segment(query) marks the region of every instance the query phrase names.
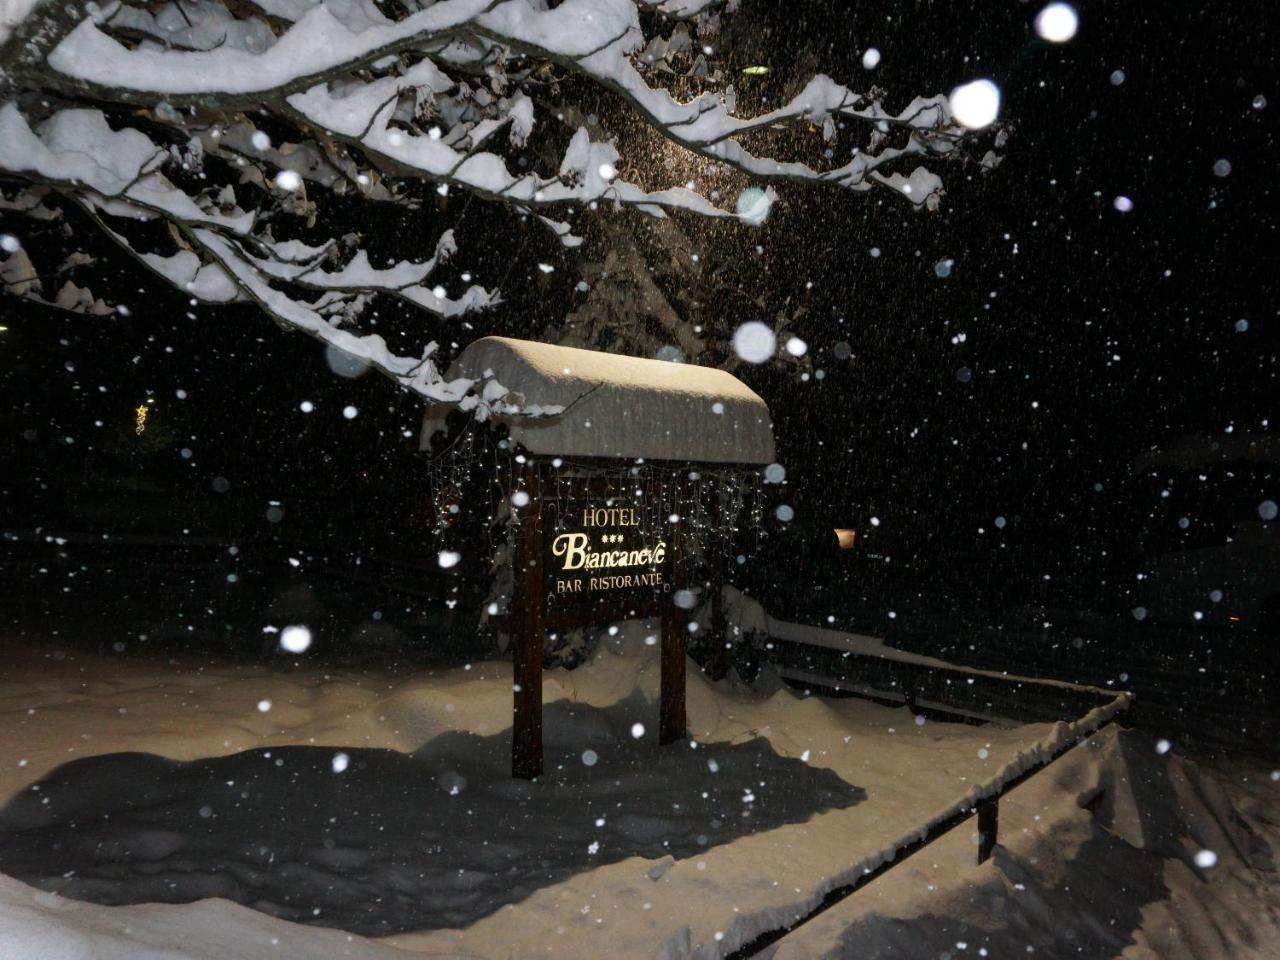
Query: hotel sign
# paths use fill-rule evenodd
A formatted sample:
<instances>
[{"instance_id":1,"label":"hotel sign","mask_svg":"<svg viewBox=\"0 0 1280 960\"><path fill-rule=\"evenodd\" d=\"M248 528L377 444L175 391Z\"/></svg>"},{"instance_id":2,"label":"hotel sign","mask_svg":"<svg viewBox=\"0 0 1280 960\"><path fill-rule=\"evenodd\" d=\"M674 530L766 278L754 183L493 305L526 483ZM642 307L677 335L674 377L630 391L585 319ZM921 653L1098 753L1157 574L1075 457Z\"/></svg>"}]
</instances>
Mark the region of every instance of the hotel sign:
<instances>
[{"instance_id":1,"label":"hotel sign","mask_svg":"<svg viewBox=\"0 0 1280 960\"><path fill-rule=\"evenodd\" d=\"M627 604L648 606L659 596L672 591L671 537L674 532L663 517L653 516L642 506L605 498L543 503L543 578L549 613L574 608Z\"/></svg>"}]
</instances>

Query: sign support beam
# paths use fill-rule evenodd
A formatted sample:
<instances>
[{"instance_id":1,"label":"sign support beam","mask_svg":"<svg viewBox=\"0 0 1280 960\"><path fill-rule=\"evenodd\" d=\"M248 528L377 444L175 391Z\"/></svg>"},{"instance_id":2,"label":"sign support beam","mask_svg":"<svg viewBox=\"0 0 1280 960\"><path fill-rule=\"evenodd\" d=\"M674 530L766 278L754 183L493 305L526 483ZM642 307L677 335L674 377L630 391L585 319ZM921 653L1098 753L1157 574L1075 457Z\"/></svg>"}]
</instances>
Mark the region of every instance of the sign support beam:
<instances>
[{"instance_id":1,"label":"sign support beam","mask_svg":"<svg viewBox=\"0 0 1280 960\"><path fill-rule=\"evenodd\" d=\"M522 473L529 500L522 512L516 545L513 605L515 609L513 640L513 684L512 773L515 778L534 779L543 773L543 717L542 684L544 627L543 576L543 532L541 510L541 475L537 463L527 463Z\"/></svg>"}]
</instances>

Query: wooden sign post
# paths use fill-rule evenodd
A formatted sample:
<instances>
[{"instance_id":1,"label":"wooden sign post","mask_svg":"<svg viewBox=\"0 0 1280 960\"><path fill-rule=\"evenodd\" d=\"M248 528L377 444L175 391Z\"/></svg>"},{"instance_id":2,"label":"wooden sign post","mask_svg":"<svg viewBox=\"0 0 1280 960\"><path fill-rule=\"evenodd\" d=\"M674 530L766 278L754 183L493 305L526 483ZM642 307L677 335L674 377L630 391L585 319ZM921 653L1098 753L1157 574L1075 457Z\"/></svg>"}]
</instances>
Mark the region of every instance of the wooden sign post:
<instances>
[{"instance_id":1,"label":"wooden sign post","mask_svg":"<svg viewBox=\"0 0 1280 960\"><path fill-rule=\"evenodd\" d=\"M513 697L513 731L512 764L513 776L530 780L543 772L542 695L543 645L545 629L541 589L542 565L541 471L536 464L525 464L524 487L529 496L526 515L522 516L517 535L514 576Z\"/></svg>"},{"instance_id":2,"label":"wooden sign post","mask_svg":"<svg viewBox=\"0 0 1280 960\"><path fill-rule=\"evenodd\" d=\"M530 500L519 510L514 563L514 592L511 622L514 671L513 741L512 776L531 780L543 772L542 731L542 665L545 632L660 615L662 619L659 742L665 745L685 738L685 657L688 623L685 611L675 604L675 595L686 588L684 518L677 516L676 504L636 504L591 478L572 479L570 496L552 499L543 495L550 485L545 465L532 459L523 466L522 485Z\"/></svg>"},{"instance_id":3,"label":"wooden sign post","mask_svg":"<svg viewBox=\"0 0 1280 960\"><path fill-rule=\"evenodd\" d=\"M662 617L659 739L664 745L685 737L685 652L690 626L683 604L687 561L712 572L711 677L727 672L718 569L743 504L738 483L731 498L725 488L705 483L704 471L734 470L740 480L777 459L768 404L742 381L722 369L493 336L476 339L458 354L443 376L450 385L466 381L478 403L500 384L506 391L503 404L485 404L484 428L460 416L465 407L450 400L428 406L423 419L422 447L461 467L445 475L450 498L471 484L475 443L457 446L455 424L479 431L517 464L503 480L530 497L517 505L513 592L506 619L514 650L513 771L517 777L534 778L542 772L542 663L545 632L655 616ZM688 507L692 487L697 486L699 550L686 538L696 526L689 517L672 517ZM709 558L702 526L708 513L722 522ZM715 504L701 502L709 485L717 490ZM538 398L528 405L516 398Z\"/></svg>"}]
</instances>

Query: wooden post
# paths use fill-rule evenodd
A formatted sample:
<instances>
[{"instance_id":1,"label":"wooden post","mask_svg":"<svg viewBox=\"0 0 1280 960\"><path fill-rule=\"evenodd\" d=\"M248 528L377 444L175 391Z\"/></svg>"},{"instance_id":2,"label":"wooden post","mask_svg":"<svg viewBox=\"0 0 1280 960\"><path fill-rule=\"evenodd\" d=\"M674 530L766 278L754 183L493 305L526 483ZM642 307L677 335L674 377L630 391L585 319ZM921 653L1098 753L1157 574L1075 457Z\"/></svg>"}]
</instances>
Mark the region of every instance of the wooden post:
<instances>
[{"instance_id":1,"label":"wooden post","mask_svg":"<svg viewBox=\"0 0 1280 960\"><path fill-rule=\"evenodd\" d=\"M542 678L544 627L542 554L541 477L537 464L528 463L522 472L525 492L529 495L529 502L520 512L514 561L513 595L513 694L512 777L532 779L543 773L542 710Z\"/></svg>"},{"instance_id":2,"label":"wooden post","mask_svg":"<svg viewBox=\"0 0 1280 960\"><path fill-rule=\"evenodd\" d=\"M982 864L989 859L997 842L998 826L998 795L979 801L977 805L977 814L979 841L977 863Z\"/></svg>"},{"instance_id":3,"label":"wooden post","mask_svg":"<svg viewBox=\"0 0 1280 960\"><path fill-rule=\"evenodd\" d=\"M659 743L665 745L684 739L686 735L686 662L687 618L684 610L674 603L675 594L687 588L683 538L687 518L681 515L678 523L673 526L672 561L673 579L671 596L667 598L662 618L660 682L661 691L659 735ZM684 493L685 485L683 481L676 486L679 492ZM684 509L682 497L678 509Z\"/></svg>"}]
</instances>

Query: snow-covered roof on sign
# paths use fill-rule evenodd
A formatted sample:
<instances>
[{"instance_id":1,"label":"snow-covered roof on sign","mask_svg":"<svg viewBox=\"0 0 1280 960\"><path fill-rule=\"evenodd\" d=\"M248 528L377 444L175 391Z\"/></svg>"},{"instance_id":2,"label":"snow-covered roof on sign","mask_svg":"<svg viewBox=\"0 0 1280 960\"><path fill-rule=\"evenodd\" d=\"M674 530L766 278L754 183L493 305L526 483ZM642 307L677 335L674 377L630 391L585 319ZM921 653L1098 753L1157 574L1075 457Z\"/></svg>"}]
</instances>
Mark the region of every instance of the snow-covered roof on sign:
<instances>
[{"instance_id":1,"label":"snow-covered roof on sign","mask_svg":"<svg viewBox=\"0 0 1280 960\"><path fill-rule=\"evenodd\" d=\"M533 454L546 455L755 464L770 464L775 459L772 425L766 403L740 380L723 370L500 337L484 337L465 348L446 372L446 380L464 378L486 383L484 395L497 397L496 384L507 390L491 416L508 427L512 439ZM512 411L530 408L563 407L563 411L553 415L532 416Z\"/></svg>"}]
</instances>

